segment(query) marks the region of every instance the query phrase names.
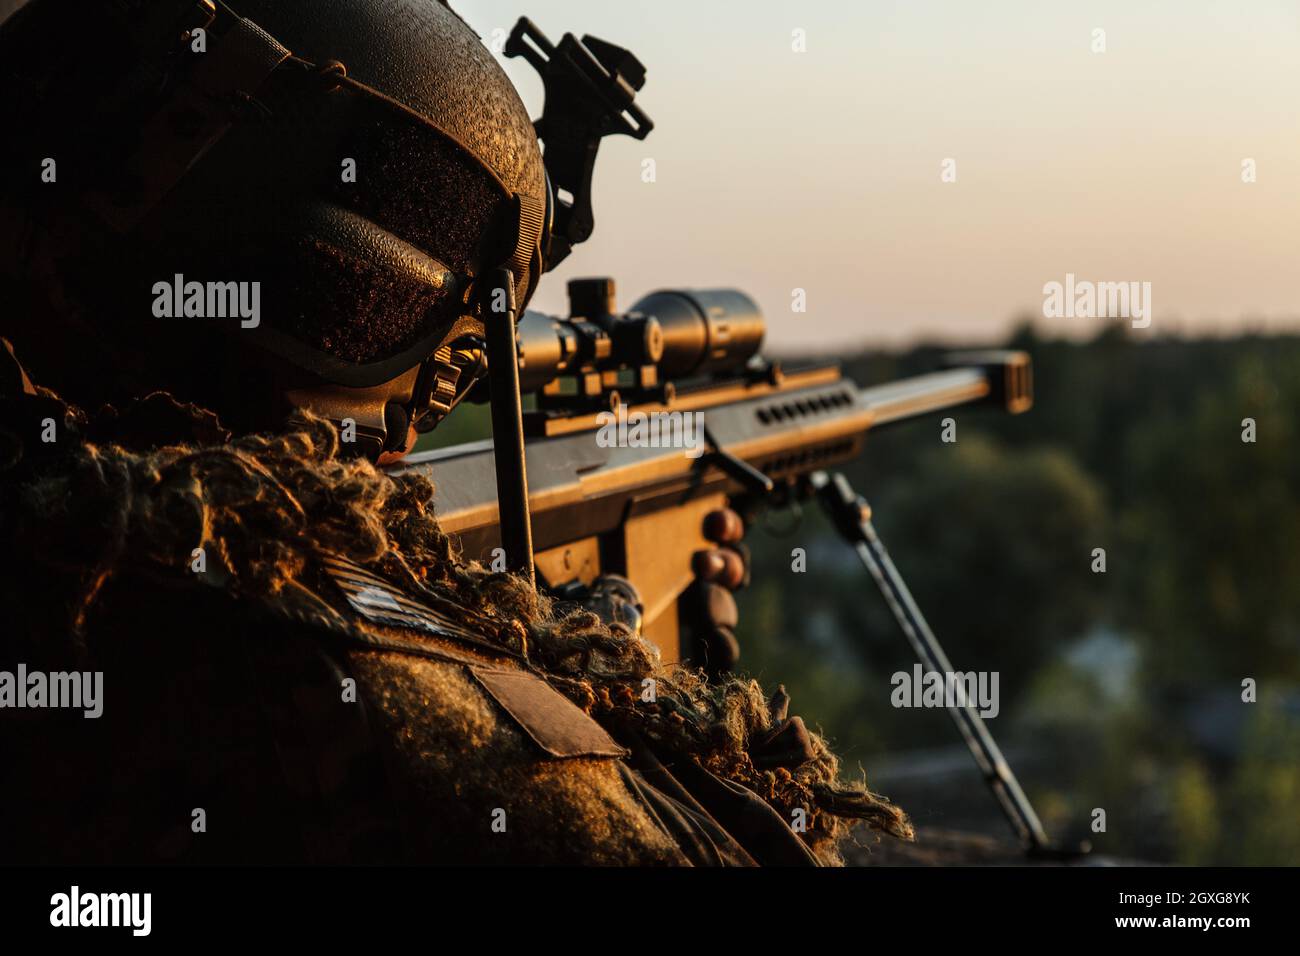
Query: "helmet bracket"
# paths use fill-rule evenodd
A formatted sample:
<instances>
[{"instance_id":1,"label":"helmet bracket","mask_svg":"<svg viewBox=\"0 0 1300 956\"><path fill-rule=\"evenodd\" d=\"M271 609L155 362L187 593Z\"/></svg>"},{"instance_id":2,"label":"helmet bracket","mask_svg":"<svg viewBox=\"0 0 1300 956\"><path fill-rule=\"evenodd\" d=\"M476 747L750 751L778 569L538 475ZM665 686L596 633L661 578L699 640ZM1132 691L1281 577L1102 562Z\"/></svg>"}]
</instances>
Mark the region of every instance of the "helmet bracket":
<instances>
[{"instance_id":1,"label":"helmet bracket","mask_svg":"<svg viewBox=\"0 0 1300 956\"><path fill-rule=\"evenodd\" d=\"M595 226L590 194L594 165L601 138L614 134L629 135L642 141L653 128L653 121L633 102L637 91L644 85L645 67L627 50L586 34L581 41L567 32L556 47L529 19L521 17L510 33L503 52L510 57L521 56L540 73L545 92L543 116L533 124L544 146L543 160L554 194L553 218L545 258L548 271L569 255L573 245L588 240Z\"/></svg>"}]
</instances>

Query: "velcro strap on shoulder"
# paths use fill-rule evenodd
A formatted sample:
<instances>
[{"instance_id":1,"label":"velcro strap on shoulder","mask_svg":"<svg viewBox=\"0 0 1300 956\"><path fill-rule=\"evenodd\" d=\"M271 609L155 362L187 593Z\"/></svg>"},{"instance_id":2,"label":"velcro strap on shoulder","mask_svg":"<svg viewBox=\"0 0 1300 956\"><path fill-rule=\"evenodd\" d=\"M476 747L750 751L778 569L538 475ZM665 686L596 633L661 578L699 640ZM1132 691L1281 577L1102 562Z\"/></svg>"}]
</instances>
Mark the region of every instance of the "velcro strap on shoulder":
<instances>
[{"instance_id":1,"label":"velcro strap on shoulder","mask_svg":"<svg viewBox=\"0 0 1300 956\"><path fill-rule=\"evenodd\" d=\"M524 671L498 669L479 666L470 669L479 684L533 741L550 756L559 758L592 757L625 757L631 752L620 745L591 717L538 676Z\"/></svg>"}]
</instances>

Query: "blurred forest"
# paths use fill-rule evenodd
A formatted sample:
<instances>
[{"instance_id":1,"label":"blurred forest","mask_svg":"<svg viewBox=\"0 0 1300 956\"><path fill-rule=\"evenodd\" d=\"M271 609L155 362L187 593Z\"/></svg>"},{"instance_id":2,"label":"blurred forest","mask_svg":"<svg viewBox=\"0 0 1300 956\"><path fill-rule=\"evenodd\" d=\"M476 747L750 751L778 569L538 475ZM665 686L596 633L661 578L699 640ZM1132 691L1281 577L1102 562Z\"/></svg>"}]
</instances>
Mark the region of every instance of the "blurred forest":
<instances>
[{"instance_id":1,"label":"blurred forest","mask_svg":"<svg viewBox=\"0 0 1300 956\"><path fill-rule=\"evenodd\" d=\"M1123 858L1194 864L1295 864L1300 862L1300 548L1300 337L1135 338L1119 323L1088 342L1041 338L1027 322L1005 345L1032 353L1036 406L1019 417L984 408L956 409L957 442L942 443L939 414L870 433L864 456L844 470L873 507L875 524L957 670L1000 672L1001 713L989 723L1054 839L1092 842L1096 852ZM891 674L912 668L912 653L856 556L810 504L801 514L773 511L750 527L754 583L740 594L742 667L769 686L785 683L797 712L832 738L846 771L900 802L920 825L1011 836L945 711L891 708ZM846 373L862 386L934 370L947 349L920 347L901 353L871 353L843 360ZM443 446L485 435L486 410L467 406L421 443ZM791 549L806 549L807 572L792 572ZM1257 683L1257 702L1241 700L1246 677ZM1241 440L1246 418L1256 421L1256 442ZM1092 571L1096 548L1105 549L1106 573ZM1106 810L1106 832L1091 830L1097 808Z\"/></svg>"},{"instance_id":2,"label":"blurred forest","mask_svg":"<svg viewBox=\"0 0 1300 956\"><path fill-rule=\"evenodd\" d=\"M1054 838L1091 841L1096 851L1113 856L1195 864L1295 864L1300 861L1300 453L1300 337L1135 340L1118 324L1087 343L1041 338L1025 323L1007 345L1033 354L1036 407L1015 418L986 409L957 410L957 442L941 443L939 415L869 434L865 456L844 470L873 506L875 523L956 669L1000 671L1001 713L990 724ZM768 683L784 682L798 712L833 738L851 775L865 767L869 786L898 800L920 824L1010 835L943 710L892 709L890 675L913 666L910 650L857 558L810 506L798 519L776 512L750 530L755 582L740 598L743 667ZM923 347L901 354L872 354L844 361L846 373L863 385L935 369L941 350ZM807 573L790 570L793 547L807 549ZM1258 684L1257 703L1241 700L1246 677ZM1094 808L1106 810L1106 831L1092 832ZM1242 441L1245 418L1256 421L1256 442ZM1093 572L1095 548L1105 548L1106 571Z\"/></svg>"}]
</instances>

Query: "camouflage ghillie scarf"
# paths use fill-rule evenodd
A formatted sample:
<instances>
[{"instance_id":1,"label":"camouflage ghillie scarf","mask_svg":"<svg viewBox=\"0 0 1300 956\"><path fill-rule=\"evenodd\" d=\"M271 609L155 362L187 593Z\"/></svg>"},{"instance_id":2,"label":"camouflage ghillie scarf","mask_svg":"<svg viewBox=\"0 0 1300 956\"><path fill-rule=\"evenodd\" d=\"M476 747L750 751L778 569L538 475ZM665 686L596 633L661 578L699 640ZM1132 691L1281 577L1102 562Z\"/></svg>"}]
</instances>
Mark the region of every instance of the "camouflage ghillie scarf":
<instances>
[{"instance_id":1,"label":"camouflage ghillie scarf","mask_svg":"<svg viewBox=\"0 0 1300 956\"><path fill-rule=\"evenodd\" d=\"M76 638L102 586L125 562L179 573L188 569L193 549L204 548L208 580L243 598L267 601L290 600L315 555L331 551L394 581L408 582L435 603L462 607L484 637L523 655L550 683L611 730L630 730L668 754L691 756L709 771L751 788L788 820L796 807L808 812L806 843L824 862L839 862L837 844L855 822L907 839L912 827L903 812L858 784L840 782L838 760L819 736L810 734L812 755L781 763L754 759L755 746L780 731L789 701L780 689L770 700L754 680L731 678L712 683L686 666L662 667L654 646L585 610L550 600L517 577L462 560L435 517L433 484L418 475L389 476L363 460L339 457L339 437L332 423L305 413L283 434L230 438L211 413L156 393L120 413L108 409L92 420L44 391L39 399L59 411L60 451L23 462L19 475L0 462L4 498L18 516L8 530L49 565L79 568L70 631ZM640 699L645 678L656 681L655 702Z\"/></svg>"}]
</instances>

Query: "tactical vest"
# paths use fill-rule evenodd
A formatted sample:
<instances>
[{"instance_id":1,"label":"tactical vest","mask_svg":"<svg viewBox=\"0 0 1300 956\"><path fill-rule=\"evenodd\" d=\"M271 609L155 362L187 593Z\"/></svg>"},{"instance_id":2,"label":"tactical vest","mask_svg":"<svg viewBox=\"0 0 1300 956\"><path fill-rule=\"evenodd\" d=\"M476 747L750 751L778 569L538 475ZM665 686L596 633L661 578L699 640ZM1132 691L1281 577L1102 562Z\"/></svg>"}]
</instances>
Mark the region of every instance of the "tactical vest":
<instances>
[{"instance_id":1,"label":"tactical vest","mask_svg":"<svg viewBox=\"0 0 1300 956\"><path fill-rule=\"evenodd\" d=\"M0 829L0 859L41 863L228 862L369 862L575 864L807 864L817 860L774 809L748 789L710 773L688 756L663 752L627 731L619 739L557 690L549 674L475 628L463 608L441 605L415 581L391 580L335 554L316 553L278 594L253 599L218 577L118 556L109 575L98 552L120 532L111 495L94 516L101 528L70 527L59 516L78 493L76 469L56 483L58 495L32 492L42 453L33 437L59 403L16 377L0 405L0 496L10 534L19 514L25 536L7 541L0 564L0 598L7 620L0 638L0 670L102 672L102 714L37 707L0 710L0 813L11 824ZM113 489L114 476L95 473L85 479Z\"/></svg>"}]
</instances>

